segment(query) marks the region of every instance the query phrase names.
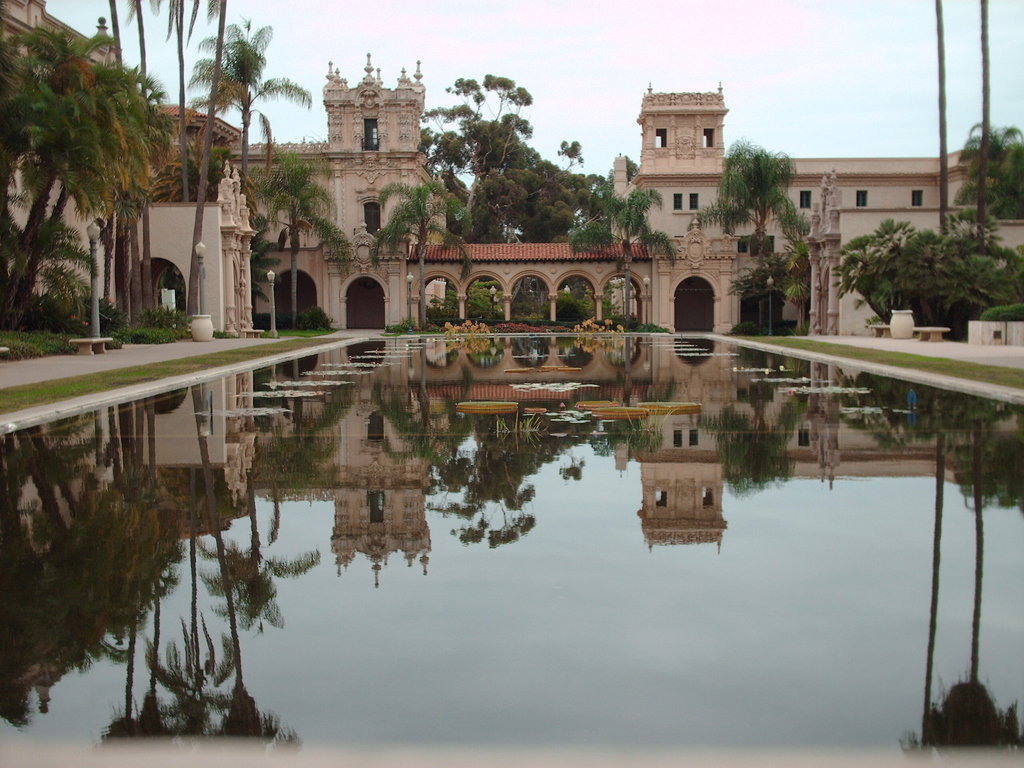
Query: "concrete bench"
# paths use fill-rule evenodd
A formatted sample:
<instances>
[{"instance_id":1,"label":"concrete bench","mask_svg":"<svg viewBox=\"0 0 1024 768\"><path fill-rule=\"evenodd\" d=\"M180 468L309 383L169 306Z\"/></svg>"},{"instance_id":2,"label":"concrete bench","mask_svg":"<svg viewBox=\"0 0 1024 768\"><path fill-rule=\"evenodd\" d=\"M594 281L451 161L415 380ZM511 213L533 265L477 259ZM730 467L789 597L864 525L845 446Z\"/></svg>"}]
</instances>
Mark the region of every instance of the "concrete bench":
<instances>
[{"instance_id":1,"label":"concrete bench","mask_svg":"<svg viewBox=\"0 0 1024 768\"><path fill-rule=\"evenodd\" d=\"M915 327L914 332L919 334L918 340L928 342L928 341L935 342L943 341L943 335L950 332L950 327Z\"/></svg>"},{"instance_id":2,"label":"concrete bench","mask_svg":"<svg viewBox=\"0 0 1024 768\"><path fill-rule=\"evenodd\" d=\"M81 338L69 339L69 342L77 346L77 354L82 355L102 354L106 352L105 345L107 343L113 341L112 337L90 337L88 338Z\"/></svg>"},{"instance_id":3,"label":"concrete bench","mask_svg":"<svg viewBox=\"0 0 1024 768\"><path fill-rule=\"evenodd\" d=\"M891 337L891 333L889 324L881 323L876 323L868 326L875 337L881 338L885 337L886 338Z\"/></svg>"},{"instance_id":4,"label":"concrete bench","mask_svg":"<svg viewBox=\"0 0 1024 768\"><path fill-rule=\"evenodd\" d=\"M242 330L238 332L240 338L261 338L264 331L259 329L249 329L247 330Z\"/></svg>"}]
</instances>

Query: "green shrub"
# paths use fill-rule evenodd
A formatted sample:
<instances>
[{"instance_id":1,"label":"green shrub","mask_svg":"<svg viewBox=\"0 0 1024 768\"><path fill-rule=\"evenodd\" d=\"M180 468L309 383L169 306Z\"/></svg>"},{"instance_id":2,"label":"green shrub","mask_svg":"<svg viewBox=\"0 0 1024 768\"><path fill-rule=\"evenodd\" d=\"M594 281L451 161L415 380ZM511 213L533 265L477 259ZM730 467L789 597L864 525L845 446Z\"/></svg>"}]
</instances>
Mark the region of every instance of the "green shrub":
<instances>
[{"instance_id":1,"label":"green shrub","mask_svg":"<svg viewBox=\"0 0 1024 768\"><path fill-rule=\"evenodd\" d=\"M23 315L21 329L28 332L39 332L60 334L71 337L89 336L90 324L89 311L87 302L84 310L74 311L66 302L60 301L50 294L32 295L28 308Z\"/></svg>"},{"instance_id":2,"label":"green shrub","mask_svg":"<svg viewBox=\"0 0 1024 768\"><path fill-rule=\"evenodd\" d=\"M7 346L9 350L4 359L12 360L38 358L46 355L73 354L77 349L67 341L67 336L44 332L0 332L0 346Z\"/></svg>"},{"instance_id":3,"label":"green shrub","mask_svg":"<svg viewBox=\"0 0 1024 768\"><path fill-rule=\"evenodd\" d=\"M99 300L100 328L100 334L103 336L109 336L114 337L119 332L127 327L128 323L127 313L105 299Z\"/></svg>"},{"instance_id":4,"label":"green shrub","mask_svg":"<svg viewBox=\"0 0 1024 768\"><path fill-rule=\"evenodd\" d=\"M413 322L410 320L404 320L401 322L396 324L385 326L385 333L402 334L408 333L413 330L414 326Z\"/></svg>"},{"instance_id":5,"label":"green shrub","mask_svg":"<svg viewBox=\"0 0 1024 768\"><path fill-rule=\"evenodd\" d=\"M297 325L299 330L332 330L331 319L321 307L312 307L301 314L297 319Z\"/></svg>"},{"instance_id":6,"label":"green shrub","mask_svg":"<svg viewBox=\"0 0 1024 768\"><path fill-rule=\"evenodd\" d=\"M134 328L126 328L116 332L114 338L122 343L133 344L156 344L173 343L180 338L179 333L174 328L146 327L138 327Z\"/></svg>"},{"instance_id":7,"label":"green shrub","mask_svg":"<svg viewBox=\"0 0 1024 768\"><path fill-rule=\"evenodd\" d=\"M138 326L143 328L168 329L175 331L177 338L188 338L190 334L190 319L183 310L171 310L161 307L159 308L143 310L139 317Z\"/></svg>"},{"instance_id":8,"label":"green shrub","mask_svg":"<svg viewBox=\"0 0 1024 768\"><path fill-rule=\"evenodd\" d=\"M1020 321L1024 321L1024 303L1015 304L992 307L984 311L980 316L980 320L985 321L997 321L1001 322Z\"/></svg>"},{"instance_id":9,"label":"green shrub","mask_svg":"<svg viewBox=\"0 0 1024 768\"><path fill-rule=\"evenodd\" d=\"M634 330L641 333L669 333L672 332L668 329L652 323L645 323L637 326Z\"/></svg>"},{"instance_id":10,"label":"green shrub","mask_svg":"<svg viewBox=\"0 0 1024 768\"><path fill-rule=\"evenodd\" d=\"M757 323L750 321L744 321L734 326L730 331L730 335L745 336L755 336L760 335L761 330Z\"/></svg>"}]
</instances>

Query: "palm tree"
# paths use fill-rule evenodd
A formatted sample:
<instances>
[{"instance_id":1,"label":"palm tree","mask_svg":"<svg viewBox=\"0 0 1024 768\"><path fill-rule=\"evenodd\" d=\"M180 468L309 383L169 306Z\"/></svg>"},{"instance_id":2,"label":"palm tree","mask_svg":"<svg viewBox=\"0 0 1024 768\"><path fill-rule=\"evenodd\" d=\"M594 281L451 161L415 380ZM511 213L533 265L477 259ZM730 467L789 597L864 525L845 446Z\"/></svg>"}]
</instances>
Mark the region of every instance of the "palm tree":
<instances>
[{"instance_id":1,"label":"palm tree","mask_svg":"<svg viewBox=\"0 0 1024 768\"><path fill-rule=\"evenodd\" d=\"M186 36L190 40L199 11L200 0L192 0L192 7L186 35L185 11L188 0L169 0L167 38L175 36L178 61L178 117L179 149L181 161L181 202L189 202L188 158L186 100L185 95L186 86L184 49L186 42ZM163 0L156 0L158 6Z\"/></svg>"},{"instance_id":2,"label":"palm tree","mask_svg":"<svg viewBox=\"0 0 1024 768\"><path fill-rule=\"evenodd\" d=\"M1024 133L1015 126L990 128L988 137L987 164L985 187L986 207L990 215L998 219L1024 219ZM981 194L981 136L983 127L980 123L973 126L961 153L961 158L967 165L967 177L956 198L956 203L960 205L971 205L979 202Z\"/></svg>"},{"instance_id":3,"label":"palm tree","mask_svg":"<svg viewBox=\"0 0 1024 768\"><path fill-rule=\"evenodd\" d=\"M374 258L378 256L381 248L386 248L388 252L395 253L400 245L408 241L412 242L419 268L419 298L418 325L421 329L426 324L425 275L425 252L429 242L434 241L457 250L463 259L463 277L467 274L470 267L468 253L462 238L449 231L447 224L449 220L458 221L466 218L466 209L458 199L448 193L443 182L437 179L432 179L414 187L399 183L387 185L380 193L379 202L383 206L394 197L399 201L390 214L387 222L376 234L371 253Z\"/></svg>"},{"instance_id":4,"label":"palm tree","mask_svg":"<svg viewBox=\"0 0 1024 768\"><path fill-rule=\"evenodd\" d=\"M760 259L766 255L768 227L774 218L790 240L807 229L807 224L787 195L796 172L792 159L784 153L772 153L760 147L741 140L732 146L726 156L717 201L698 212L697 219L701 226L708 224L719 224L727 234L733 234L737 227L753 223L754 230L750 240L750 255Z\"/></svg>"},{"instance_id":5,"label":"palm tree","mask_svg":"<svg viewBox=\"0 0 1024 768\"><path fill-rule=\"evenodd\" d=\"M350 245L343 232L328 218L332 199L326 189L317 180L327 174L327 166L319 160L306 159L293 152L275 153L273 165L256 175L253 180L257 196L264 205L270 226L281 226L278 242L281 251L287 242L290 250L291 302L292 323L294 328L297 312L297 256L300 246L300 236L305 233L313 233L320 239L326 259L335 261L346 259L350 256Z\"/></svg>"},{"instance_id":6,"label":"palm tree","mask_svg":"<svg viewBox=\"0 0 1024 768\"><path fill-rule=\"evenodd\" d=\"M312 104L311 94L297 83L285 78L263 79L266 57L265 52L272 39L273 30L270 26L261 27L253 33L250 20L244 19L241 25L229 25L226 34L222 79L218 96L218 110L234 106L241 112L242 129L241 175L248 179L249 131L255 103L261 100L282 98L307 108ZM197 61L189 86L211 87L214 62L208 59ZM265 141L270 143L270 125L265 115L259 112ZM200 50L209 51L214 49L216 42L215 38L208 38L200 44Z\"/></svg>"},{"instance_id":7,"label":"palm tree","mask_svg":"<svg viewBox=\"0 0 1024 768\"><path fill-rule=\"evenodd\" d=\"M948 158L946 114L946 83L944 29L942 0L935 0L938 63L939 131L940 146L939 150L940 178L939 196L940 204L940 230L944 231L949 207L948 182L949 173L948 166Z\"/></svg>"},{"instance_id":8,"label":"palm tree","mask_svg":"<svg viewBox=\"0 0 1024 768\"><path fill-rule=\"evenodd\" d=\"M673 241L666 233L649 228L648 215L653 206L661 207L662 199L658 190L634 188L623 198L606 189L597 193L599 214L582 226L569 231L569 239L572 250L578 252L614 246L619 246L625 282L624 311L627 327L630 319L632 299L631 295L632 287L631 267L636 247L644 247L651 256L662 255L674 263L676 251Z\"/></svg>"},{"instance_id":9,"label":"palm tree","mask_svg":"<svg viewBox=\"0 0 1024 768\"><path fill-rule=\"evenodd\" d=\"M982 80L982 119L979 151L977 209L977 234L979 251L985 252L985 232L986 220L988 159L990 135L990 83L988 29L988 0L980 0L981 24Z\"/></svg>"},{"instance_id":10,"label":"palm tree","mask_svg":"<svg viewBox=\"0 0 1024 768\"><path fill-rule=\"evenodd\" d=\"M198 187L200 191L205 190L208 179L208 162L211 152L215 118L214 106L220 83L224 46L227 0L210 0L210 11L219 4L218 30L216 40L215 62L210 91L210 108L208 112L203 138L203 146L200 158L200 178ZM197 314L200 308L200 278L199 257L196 248L201 238L206 200L201 192L197 197L191 253L188 292L188 312L192 315Z\"/></svg>"}]
</instances>

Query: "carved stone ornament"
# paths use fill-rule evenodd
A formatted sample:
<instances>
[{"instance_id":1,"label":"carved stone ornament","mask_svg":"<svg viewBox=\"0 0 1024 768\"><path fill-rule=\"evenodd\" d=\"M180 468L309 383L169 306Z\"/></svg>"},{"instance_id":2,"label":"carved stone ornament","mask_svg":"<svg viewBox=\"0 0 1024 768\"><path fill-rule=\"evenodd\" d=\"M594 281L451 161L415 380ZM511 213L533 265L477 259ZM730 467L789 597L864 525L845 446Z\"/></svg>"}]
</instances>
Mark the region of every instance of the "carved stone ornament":
<instances>
[{"instance_id":1,"label":"carved stone ornament","mask_svg":"<svg viewBox=\"0 0 1024 768\"><path fill-rule=\"evenodd\" d=\"M380 159L376 153L368 153L362 159L362 166L356 171L359 175L366 179L368 183L372 184L382 175L391 168L391 161L387 158Z\"/></svg>"},{"instance_id":2,"label":"carved stone ornament","mask_svg":"<svg viewBox=\"0 0 1024 768\"><path fill-rule=\"evenodd\" d=\"M701 228L695 227L688 231L684 237L681 250L687 261L691 266L696 267L700 265L704 260L707 253L707 241Z\"/></svg>"},{"instance_id":3,"label":"carved stone ornament","mask_svg":"<svg viewBox=\"0 0 1024 768\"><path fill-rule=\"evenodd\" d=\"M380 93L375 87L364 87L360 92L360 103L364 113L369 110L375 110L379 107Z\"/></svg>"}]
</instances>

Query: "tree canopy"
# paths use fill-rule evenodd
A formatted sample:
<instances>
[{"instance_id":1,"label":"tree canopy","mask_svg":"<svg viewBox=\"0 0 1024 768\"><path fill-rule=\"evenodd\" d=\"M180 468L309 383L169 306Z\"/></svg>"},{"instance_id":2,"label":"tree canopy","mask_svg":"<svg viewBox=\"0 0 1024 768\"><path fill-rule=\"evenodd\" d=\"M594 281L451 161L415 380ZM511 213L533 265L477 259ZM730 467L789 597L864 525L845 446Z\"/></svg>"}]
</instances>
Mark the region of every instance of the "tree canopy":
<instances>
[{"instance_id":1,"label":"tree canopy","mask_svg":"<svg viewBox=\"0 0 1024 768\"><path fill-rule=\"evenodd\" d=\"M434 108L425 112L421 146L427 158L427 172L442 179L449 191L463 201L470 215L460 233L469 242L565 242L569 229L578 224L596 180L571 170L583 160L580 142L563 140L557 155L565 161L564 167L545 159L527 143L534 131L524 112L534 102L531 94L510 78L488 75L482 81L460 78L446 91L463 100L454 106Z\"/></svg>"}]
</instances>

